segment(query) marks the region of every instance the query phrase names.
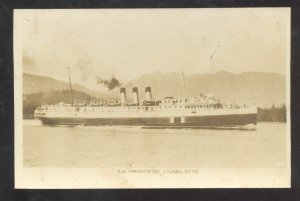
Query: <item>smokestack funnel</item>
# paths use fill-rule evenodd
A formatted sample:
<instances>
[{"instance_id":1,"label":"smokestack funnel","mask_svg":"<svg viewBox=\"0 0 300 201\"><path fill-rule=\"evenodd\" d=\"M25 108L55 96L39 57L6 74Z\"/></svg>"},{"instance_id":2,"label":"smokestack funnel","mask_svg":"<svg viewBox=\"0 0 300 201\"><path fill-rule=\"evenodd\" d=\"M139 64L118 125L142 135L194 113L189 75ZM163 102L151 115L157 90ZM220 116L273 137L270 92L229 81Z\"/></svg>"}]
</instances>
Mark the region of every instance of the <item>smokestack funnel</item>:
<instances>
[{"instance_id":1,"label":"smokestack funnel","mask_svg":"<svg viewBox=\"0 0 300 201\"><path fill-rule=\"evenodd\" d=\"M135 87L133 89L132 87L133 98L133 102L134 104L138 104L139 102L138 89L139 88Z\"/></svg>"},{"instance_id":2,"label":"smokestack funnel","mask_svg":"<svg viewBox=\"0 0 300 201\"><path fill-rule=\"evenodd\" d=\"M121 105L126 105L126 89L124 88L120 88L120 99Z\"/></svg>"},{"instance_id":3,"label":"smokestack funnel","mask_svg":"<svg viewBox=\"0 0 300 201\"><path fill-rule=\"evenodd\" d=\"M146 87L145 90L145 101L151 101L152 97L151 91L151 87Z\"/></svg>"}]
</instances>

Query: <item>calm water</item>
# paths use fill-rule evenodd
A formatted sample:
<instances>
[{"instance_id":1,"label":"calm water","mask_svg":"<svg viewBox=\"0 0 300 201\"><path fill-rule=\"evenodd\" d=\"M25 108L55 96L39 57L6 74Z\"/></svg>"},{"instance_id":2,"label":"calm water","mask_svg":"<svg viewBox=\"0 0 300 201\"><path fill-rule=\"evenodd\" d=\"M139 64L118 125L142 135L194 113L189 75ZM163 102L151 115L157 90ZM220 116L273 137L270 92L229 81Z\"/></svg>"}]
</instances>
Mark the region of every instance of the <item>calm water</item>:
<instances>
[{"instance_id":1,"label":"calm water","mask_svg":"<svg viewBox=\"0 0 300 201\"><path fill-rule=\"evenodd\" d=\"M144 129L137 127L111 127L107 126L97 127L50 127L41 125L39 121L34 120L24 120L24 166L39 167L99 167L103 168L118 167L155 167L166 168L170 167L185 168L251 168L285 168L287 161L287 141L286 124L280 123L258 123L256 131L224 130L176 129Z\"/></svg>"}]
</instances>

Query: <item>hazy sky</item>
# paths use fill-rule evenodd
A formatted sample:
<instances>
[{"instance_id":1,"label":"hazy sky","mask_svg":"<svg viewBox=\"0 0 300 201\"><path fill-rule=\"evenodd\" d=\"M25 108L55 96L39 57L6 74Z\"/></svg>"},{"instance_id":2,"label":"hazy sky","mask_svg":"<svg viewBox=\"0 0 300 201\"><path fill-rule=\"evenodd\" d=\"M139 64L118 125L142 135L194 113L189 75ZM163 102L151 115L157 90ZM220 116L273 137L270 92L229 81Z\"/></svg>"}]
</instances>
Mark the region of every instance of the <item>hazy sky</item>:
<instances>
[{"instance_id":1,"label":"hazy sky","mask_svg":"<svg viewBox=\"0 0 300 201\"><path fill-rule=\"evenodd\" d=\"M272 72L286 74L287 50L289 43L289 8L258 8L244 9L127 9L59 10L22 10L23 48L23 71L35 74L48 76L62 80L67 80L67 73L66 66L70 67L73 81L91 87L95 86L96 77L106 78L114 75L125 82L145 74L158 71L165 72L180 72L181 67L185 74L214 72L220 70L224 70L236 73L249 71Z\"/></svg>"}]
</instances>

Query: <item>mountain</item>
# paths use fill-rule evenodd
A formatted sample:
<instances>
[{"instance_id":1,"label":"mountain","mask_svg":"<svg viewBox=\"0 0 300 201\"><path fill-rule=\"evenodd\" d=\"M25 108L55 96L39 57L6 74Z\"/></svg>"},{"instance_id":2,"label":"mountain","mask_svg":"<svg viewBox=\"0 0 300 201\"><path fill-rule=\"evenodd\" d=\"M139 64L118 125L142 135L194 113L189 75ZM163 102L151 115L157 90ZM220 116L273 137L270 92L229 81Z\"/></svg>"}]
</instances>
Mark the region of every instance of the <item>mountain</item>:
<instances>
[{"instance_id":1,"label":"mountain","mask_svg":"<svg viewBox=\"0 0 300 201\"><path fill-rule=\"evenodd\" d=\"M59 103L60 102L68 103L70 104L72 103L72 99L69 90L64 90L60 91L42 92L41 92L29 94L24 94L23 97L23 117L26 118L33 118L34 112L35 109L40 106L46 104L46 105ZM96 98L79 91L73 90L73 96L77 103L84 103L85 101L92 100L96 101L100 100Z\"/></svg>"},{"instance_id":2,"label":"mountain","mask_svg":"<svg viewBox=\"0 0 300 201\"><path fill-rule=\"evenodd\" d=\"M186 97L188 98L196 96L202 93L209 93L214 94L216 98L229 103L248 104L255 102L258 106L263 107L271 106L273 104L282 104L286 102L286 83L285 76L283 75L271 73L251 72L236 74L224 71L220 71L215 73L201 74L196 74L184 76L186 93ZM153 97L157 98L161 98L169 96L178 97L184 97L184 88L182 75L178 73L163 73L157 72L152 74L148 74L136 79L125 85L127 92L130 96L132 87L138 86L140 91L140 96L144 97L144 90L146 86L151 86Z\"/></svg>"},{"instance_id":3,"label":"mountain","mask_svg":"<svg viewBox=\"0 0 300 201\"><path fill-rule=\"evenodd\" d=\"M254 102L260 107L268 107L273 104L278 105L286 103L286 79L284 75L271 73L251 72L247 72L236 74L224 71L220 71L215 73L197 74L188 75L184 76L186 93L187 98L197 96L201 93L209 93L214 94L216 98L221 100L222 102L244 104L250 104ZM184 91L183 78L180 73L164 73L157 72L144 75L124 85L126 88L128 99L131 99L131 94L132 87L138 87L140 96L142 99L144 96L144 91L146 86L151 86L153 97L158 99L169 96L178 97L184 97ZM23 91L25 95L34 93L59 91L68 90L69 86L67 82L56 80L52 78L24 73L23 76ZM102 99L114 99L119 97L119 87L108 93L106 93L92 90L77 84L73 84L73 90L84 93L91 96Z\"/></svg>"},{"instance_id":4,"label":"mountain","mask_svg":"<svg viewBox=\"0 0 300 201\"><path fill-rule=\"evenodd\" d=\"M49 92L68 90L69 90L69 83L51 78L50 77L34 75L33 74L23 73L23 94L30 94L44 92L46 93ZM111 94L97 91L89 89L81 85L77 84L72 84L72 89L75 91L82 92L88 95L103 99L116 98Z\"/></svg>"}]
</instances>

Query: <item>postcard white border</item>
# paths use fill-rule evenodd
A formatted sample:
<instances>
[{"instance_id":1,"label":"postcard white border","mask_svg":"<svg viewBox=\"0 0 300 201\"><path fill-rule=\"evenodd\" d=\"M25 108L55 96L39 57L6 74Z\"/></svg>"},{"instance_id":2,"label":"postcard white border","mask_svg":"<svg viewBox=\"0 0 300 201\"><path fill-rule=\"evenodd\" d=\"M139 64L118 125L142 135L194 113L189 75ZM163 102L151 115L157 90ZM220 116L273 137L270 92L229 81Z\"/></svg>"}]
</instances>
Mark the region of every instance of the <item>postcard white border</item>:
<instances>
[{"instance_id":1,"label":"postcard white border","mask_svg":"<svg viewBox=\"0 0 300 201\"><path fill-rule=\"evenodd\" d=\"M288 147L287 153L288 155L288 170L284 171L279 171L272 169L240 169L231 169L225 168L211 169L206 168L198 169L198 174L119 174L116 169L82 168L27 168L23 167L23 147L22 90L22 19L26 12L33 12L36 10L14 9L14 74L15 136L15 188L54 189L61 189L104 188L254 188L270 188L268 187L283 188L290 187L291 171L290 167L291 163L291 139L289 134L287 139ZM290 56L287 62L286 74L287 104L287 132L290 133L290 93ZM273 9L282 9L282 12L287 12L287 25L290 31L290 8L270 8ZM287 46L287 55L290 55L290 37ZM251 8L254 9L271 9L269 8ZM59 12L65 11L60 8ZM222 8L212 8L216 10ZM154 169L149 166L149 170ZM234 8L225 8L229 10Z\"/></svg>"}]
</instances>

